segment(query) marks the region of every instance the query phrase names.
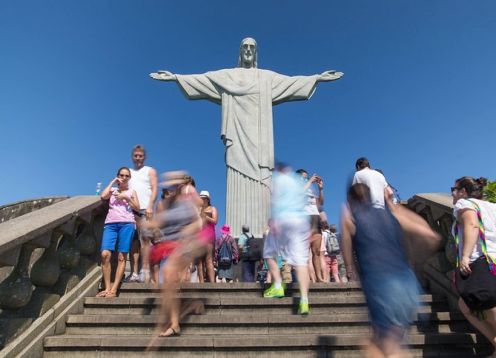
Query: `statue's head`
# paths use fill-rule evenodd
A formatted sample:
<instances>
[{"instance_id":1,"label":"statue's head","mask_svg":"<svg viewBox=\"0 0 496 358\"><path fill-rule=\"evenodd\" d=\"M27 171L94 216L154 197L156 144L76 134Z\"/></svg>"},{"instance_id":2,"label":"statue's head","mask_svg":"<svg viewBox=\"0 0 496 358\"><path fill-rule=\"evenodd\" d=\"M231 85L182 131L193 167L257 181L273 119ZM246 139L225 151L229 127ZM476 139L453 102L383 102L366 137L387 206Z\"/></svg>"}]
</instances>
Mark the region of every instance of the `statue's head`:
<instances>
[{"instance_id":1,"label":"statue's head","mask_svg":"<svg viewBox=\"0 0 496 358\"><path fill-rule=\"evenodd\" d=\"M241 41L240 47L240 51L238 61L238 67L249 68L257 68L257 46L256 41L252 38L246 38Z\"/></svg>"}]
</instances>

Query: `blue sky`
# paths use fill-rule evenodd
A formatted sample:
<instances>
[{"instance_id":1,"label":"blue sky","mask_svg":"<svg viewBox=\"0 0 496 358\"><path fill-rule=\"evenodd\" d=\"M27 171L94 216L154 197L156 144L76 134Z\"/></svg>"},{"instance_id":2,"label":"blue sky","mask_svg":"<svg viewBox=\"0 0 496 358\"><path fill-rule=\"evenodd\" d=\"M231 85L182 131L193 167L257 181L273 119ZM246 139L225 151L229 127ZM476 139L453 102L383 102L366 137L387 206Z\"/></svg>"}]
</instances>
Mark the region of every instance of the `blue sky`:
<instances>
[{"instance_id":1,"label":"blue sky","mask_svg":"<svg viewBox=\"0 0 496 358\"><path fill-rule=\"evenodd\" d=\"M321 175L325 179L326 208L332 221L336 221L346 184L357 157L367 156L374 167L381 168L404 199L416 193L448 191L454 179L464 175L496 177L494 138L496 131L496 45L496 1L407 1L403 0L353 1L183 1L22 1L1 0L0 5L0 146L3 156L3 169L0 178L0 204L41 196L94 194L96 182L109 183L119 166L130 165L130 148L139 142L148 149L148 163L162 172L175 169L187 169L195 177L199 189L208 189L224 221L225 183L224 149L220 138L220 107L207 101L187 101L175 84L152 81L147 73L160 69L186 74L236 66L239 41L249 35L258 41L259 67L290 75L309 74L335 69L346 73L340 81L320 84L310 101L286 103L274 108L275 150L277 158Z\"/></svg>"}]
</instances>

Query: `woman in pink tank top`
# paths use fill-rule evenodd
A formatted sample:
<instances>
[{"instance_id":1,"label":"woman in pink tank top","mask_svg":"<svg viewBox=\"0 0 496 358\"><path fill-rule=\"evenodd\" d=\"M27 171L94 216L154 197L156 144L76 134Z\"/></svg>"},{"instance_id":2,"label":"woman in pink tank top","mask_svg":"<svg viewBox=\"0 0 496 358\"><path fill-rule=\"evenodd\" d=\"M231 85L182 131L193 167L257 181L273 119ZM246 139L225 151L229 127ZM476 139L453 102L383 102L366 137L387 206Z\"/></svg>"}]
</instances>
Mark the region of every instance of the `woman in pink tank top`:
<instances>
[{"instance_id":1,"label":"woman in pink tank top","mask_svg":"<svg viewBox=\"0 0 496 358\"><path fill-rule=\"evenodd\" d=\"M210 195L208 191L201 191L200 196L204 202L201 211L201 215L203 222L203 227L198 238L207 246L207 252L205 256L200 259L198 266L199 281L204 283L204 278L203 267L205 267L206 272L209 282L215 282L215 274L213 261L215 238L216 237L215 228L218 218L217 209L211 205L210 199Z\"/></svg>"},{"instance_id":2,"label":"woman in pink tank top","mask_svg":"<svg viewBox=\"0 0 496 358\"><path fill-rule=\"evenodd\" d=\"M133 210L139 211L139 203L136 192L130 189L128 183L131 176L131 171L127 167L123 167L118 170L117 175L102 192L101 197L102 200L109 200L109 209L106 217L105 222L101 246L101 254L103 281L105 286L104 290L98 293L96 297L106 297L104 298L116 297L116 293L123 275L126 261L134 234L136 225ZM118 263L113 284L111 284L111 265L110 261L112 253L117 248L118 254Z\"/></svg>"}]
</instances>

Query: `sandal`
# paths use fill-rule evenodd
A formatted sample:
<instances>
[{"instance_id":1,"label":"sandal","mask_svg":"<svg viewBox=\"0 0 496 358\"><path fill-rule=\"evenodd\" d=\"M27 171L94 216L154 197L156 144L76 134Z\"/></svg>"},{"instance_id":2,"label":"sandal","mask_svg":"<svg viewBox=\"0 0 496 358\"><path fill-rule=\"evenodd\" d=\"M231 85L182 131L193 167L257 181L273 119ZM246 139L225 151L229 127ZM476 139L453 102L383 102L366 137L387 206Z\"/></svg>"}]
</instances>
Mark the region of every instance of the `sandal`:
<instances>
[{"instance_id":1,"label":"sandal","mask_svg":"<svg viewBox=\"0 0 496 358\"><path fill-rule=\"evenodd\" d=\"M95 297L106 297L109 292L109 291L104 290L102 291L101 291L98 293L97 294Z\"/></svg>"},{"instance_id":2,"label":"sandal","mask_svg":"<svg viewBox=\"0 0 496 358\"><path fill-rule=\"evenodd\" d=\"M170 327L165 331L160 333L159 336L160 337L167 337L180 336L181 334L180 330L178 328L177 330L171 327Z\"/></svg>"}]
</instances>

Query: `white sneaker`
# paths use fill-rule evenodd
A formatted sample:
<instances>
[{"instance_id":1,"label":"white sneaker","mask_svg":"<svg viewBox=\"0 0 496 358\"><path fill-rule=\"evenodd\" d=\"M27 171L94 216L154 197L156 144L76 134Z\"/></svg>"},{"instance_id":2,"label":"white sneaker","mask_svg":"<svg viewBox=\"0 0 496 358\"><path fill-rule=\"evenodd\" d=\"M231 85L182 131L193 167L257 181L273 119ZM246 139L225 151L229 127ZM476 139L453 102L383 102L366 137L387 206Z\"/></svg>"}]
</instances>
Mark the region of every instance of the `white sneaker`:
<instances>
[{"instance_id":1,"label":"white sneaker","mask_svg":"<svg viewBox=\"0 0 496 358\"><path fill-rule=\"evenodd\" d=\"M139 280L139 276L135 273L133 273L130 275L126 278L125 278L124 282L140 282Z\"/></svg>"},{"instance_id":2,"label":"white sneaker","mask_svg":"<svg viewBox=\"0 0 496 358\"><path fill-rule=\"evenodd\" d=\"M149 277L149 271L147 270L141 270L139 274L139 282L143 283L146 282L147 278L148 275Z\"/></svg>"}]
</instances>

